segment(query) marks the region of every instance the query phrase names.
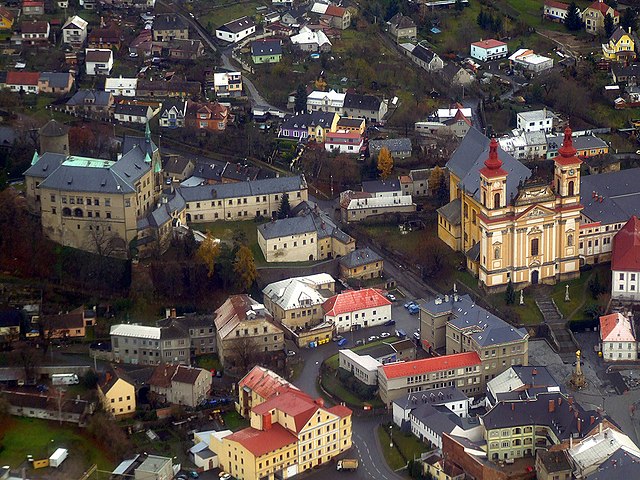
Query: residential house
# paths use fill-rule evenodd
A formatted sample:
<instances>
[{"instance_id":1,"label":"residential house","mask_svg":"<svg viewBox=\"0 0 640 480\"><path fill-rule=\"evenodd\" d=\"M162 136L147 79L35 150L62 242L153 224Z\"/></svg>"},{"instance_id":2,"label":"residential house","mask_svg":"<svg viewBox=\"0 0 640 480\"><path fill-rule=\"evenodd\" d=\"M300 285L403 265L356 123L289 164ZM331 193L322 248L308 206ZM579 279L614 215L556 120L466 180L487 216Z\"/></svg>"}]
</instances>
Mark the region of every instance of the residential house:
<instances>
[{"instance_id":1,"label":"residential house","mask_svg":"<svg viewBox=\"0 0 640 480\"><path fill-rule=\"evenodd\" d=\"M542 366L530 366L518 365L509 368L494 378L488 381L486 386L487 390L486 401L487 407L490 408L502 401L512 401L534 399L538 394L543 393L559 392L566 394L564 386L555 379L546 367Z\"/></svg>"},{"instance_id":2,"label":"residential house","mask_svg":"<svg viewBox=\"0 0 640 480\"><path fill-rule=\"evenodd\" d=\"M302 142L309 140L319 142L325 141L326 135L336 131L336 127L339 117L336 113L317 111L309 113L302 113L291 116L284 119L279 128L278 137L287 138L298 140Z\"/></svg>"},{"instance_id":3,"label":"residential house","mask_svg":"<svg viewBox=\"0 0 640 480\"><path fill-rule=\"evenodd\" d=\"M347 291L337 294L325 301L322 307L324 311L325 320L333 322L338 333L347 332L356 329L382 325L387 321L391 319L391 306L392 302L384 296L380 290L369 288L356 291Z\"/></svg>"},{"instance_id":4,"label":"residential house","mask_svg":"<svg viewBox=\"0 0 640 480\"><path fill-rule=\"evenodd\" d=\"M236 405L236 409L241 416L247 418L252 408L264 402L273 396L282 394L288 391L299 391L298 387L289 382L272 371L266 368L256 365L238 382L238 402Z\"/></svg>"},{"instance_id":5,"label":"residential house","mask_svg":"<svg viewBox=\"0 0 640 480\"><path fill-rule=\"evenodd\" d=\"M379 367L378 377L379 391L381 399L386 405L390 405L395 399L403 398L412 393L439 388L456 387L466 395L471 396L479 395L482 391L481 370L481 360L477 353L473 352L460 353L405 362L387 364Z\"/></svg>"},{"instance_id":6,"label":"residential house","mask_svg":"<svg viewBox=\"0 0 640 480\"><path fill-rule=\"evenodd\" d=\"M467 87L475 82L475 76L467 69L453 62L447 62L441 71L440 71L446 83L459 87Z\"/></svg>"},{"instance_id":7,"label":"residential house","mask_svg":"<svg viewBox=\"0 0 640 480\"><path fill-rule=\"evenodd\" d=\"M515 136L504 136L499 139L499 144L501 149L518 159L531 160L538 160L548 158L548 142L546 133L543 130L530 132L523 132ZM556 136L561 143L563 136ZM556 148L556 156L557 154L557 146Z\"/></svg>"},{"instance_id":8,"label":"residential house","mask_svg":"<svg viewBox=\"0 0 640 480\"><path fill-rule=\"evenodd\" d=\"M307 111L310 112L317 111L332 112L340 114L343 112L344 103L346 94L337 92L333 90L327 92L321 91L314 91L308 94L307 99Z\"/></svg>"},{"instance_id":9,"label":"residential house","mask_svg":"<svg viewBox=\"0 0 640 480\"><path fill-rule=\"evenodd\" d=\"M197 39L175 39L161 42L154 42L152 45L152 54L157 57L175 60L196 60L204 55L204 46L201 40Z\"/></svg>"},{"instance_id":10,"label":"residential house","mask_svg":"<svg viewBox=\"0 0 640 480\"><path fill-rule=\"evenodd\" d=\"M417 36L417 28L415 22L410 17L402 15L401 13L396 13L387 23L389 27L389 32L394 39L398 42L404 39L416 40Z\"/></svg>"},{"instance_id":11,"label":"residential house","mask_svg":"<svg viewBox=\"0 0 640 480\"><path fill-rule=\"evenodd\" d=\"M342 114L345 116L357 118L363 118L366 122L377 123L382 121L388 110L388 102L371 95L364 95L353 93L347 93L344 98Z\"/></svg>"},{"instance_id":12,"label":"residential house","mask_svg":"<svg viewBox=\"0 0 640 480\"><path fill-rule=\"evenodd\" d=\"M431 189L429 183L429 179L431 175L431 169L418 169L414 170L410 170L409 174L400 176L399 178L402 195L410 195L416 197L425 197L431 195Z\"/></svg>"},{"instance_id":13,"label":"residential house","mask_svg":"<svg viewBox=\"0 0 640 480\"><path fill-rule=\"evenodd\" d=\"M109 49L85 49L85 58L86 74L90 76L97 75L109 75L113 66L113 51Z\"/></svg>"},{"instance_id":14,"label":"residential house","mask_svg":"<svg viewBox=\"0 0 640 480\"><path fill-rule=\"evenodd\" d=\"M264 39L251 42L251 53L253 64L276 63L280 62L283 53L280 39Z\"/></svg>"},{"instance_id":15,"label":"residential house","mask_svg":"<svg viewBox=\"0 0 640 480\"><path fill-rule=\"evenodd\" d=\"M108 49L118 51L121 47L123 38L123 34L120 29L114 24L111 24L92 29L88 36L88 47L96 49Z\"/></svg>"},{"instance_id":16,"label":"residential house","mask_svg":"<svg viewBox=\"0 0 640 480\"><path fill-rule=\"evenodd\" d=\"M308 13L306 6L298 6L290 9L281 15L281 23L286 26L290 26L294 28L299 27L307 23Z\"/></svg>"},{"instance_id":17,"label":"residential house","mask_svg":"<svg viewBox=\"0 0 640 480\"><path fill-rule=\"evenodd\" d=\"M364 139L362 135L353 131L337 131L335 132L330 132L325 135L325 150L331 152L351 154L360 154L364 145Z\"/></svg>"},{"instance_id":18,"label":"residential house","mask_svg":"<svg viewBox=\"0 0 640 480\"><path fill-rule=\"evenodd\" d=\"M248 355L276 355L284 349L284 334L281 328L273 321L273 317L268 312L264 306L245 294L230 296L215 312L214 320L217 333L218 356L223 366L242 366L243 359Z\"/></svg>"},{"instance_id":19,"label":"residential house","mask_svg":"<svg viewBox=\"0 0 640 480\"><path fill-rule=\"evenodd\" d=\"M545 109L541 110L517 112L516 119L517 129L526 132L544 131L546 133L551 133L554 126L554 121L557 117L552 111Z\"/></svg>"},{"instance_id":20,"label":"residential house","mask_svg":"<svg viewBox=\"0 0 640 480\"><path fill-rule=\"evenodd\" d=\"M326 53L330 52L332 48L332 44L326 34L321 30L313 30L306 26L303 26L299 31L299 33L290 37L289 38L293 46L304 52L321 53Z\"/></svg>"},{"instance_id":21,"label":"residential house","mask_svg":"<svg viewBox=\"0 0 640 480\"><path fill-rule=\"evenodd\" d=\"M150 57L152 53L153 39L153 35L151 30L142 30L137 37L133 39L129 45L129 54L136 57L141 57L145 58Z\"/></svg>"},{"instance_id":22,"label":"residential house","mask_svg":"<svg viewBox=\"0 0 640 480\"><path fill-rule=\"evenodd\" d=\"M350 27L351 23L351 14L347 8L334 5L329 5L321 17L327 19L329 25L340 30L344 30Z\"/></svg>"},{"instance_id":23,"label":"residential house","mask_svg":"<svg viewBox=\"0 0 640 480\"><path fill-rule=\"evenodd\" d=\"M633 215L615 235L613 241L611 264L612 277L611 286L612 291L611 294L613 300L635 302L640 300L640 223L637 216Z\"/></svg>"},{"instance_id":24,"label":"residential house","mask_svg":"<svg viewBox=\"0 0 640 480\"><path fill-rule=\"evenodd\" d=\"M430 476L435 480L464 480L466 476L465 472L459 467L454 464L449 460L444 458L437 452L430 454L422 460L423 475Z\"/></svg>"},{"instance_id":25,"label":"residential house","mask_svg":"<svg viewBox=\"0 0 640 480\"><path fill-rule=\"evenodd\" d=\"M188 101L187 105L186 126L192 128L199 130L204 130L212 132L220 132L226 130L228 119L229 109L217 102L211 102L201 103Z\"/></svg>"},{"instance_id":26,"label":"residential house","mask_svg":"<svg viewBox=\"0 0 640 480\"><path fill-rule=\"evenodd\" d=\"M175 309L167 309L166 318L157 322L157 326L166 328L174 326L179 330L189 332L191 356L195 356L214 353L216 350L216 335L214 328L213 316L209 315L201 315L189 314L177 317Z\"/></svg>"},{"instance_id":27,"label":"residential house","mask_svg":"<svg viewBox=\"0 0 640 480\"><path fill-rule=\"evenodd\" d=\"M585 29L589 33L596 35L604 32L604 23L606 15L610 15L613 21L614 26L619 24L620 20L620 16L618 11L608 5L602 0L596 0L582 12L582 19L585 25Z\"/></svg>"},{"instance_id":28,"label":"residential house","mask_svg":"<svg viewBox=\"0 0 640 480\"><path fill-rule=\"evenodd\" d=\"M340 277L347 279L368 279L382 277L384 262L383 258L369 247L363 247L355 250L344 256L339 259L340 271Z\"/></svg>"},{"instance_id":29,"label":"residential house","mask_svg":"<svg viewBox=\"0 0 640 480\"><path fill-rule=\"evenodd\" d=\"M638 42L638 38L631 30L630 26L627 32L623 27L618 27L610 37L607 43L602 44L603 55L605 59L617 62L628 63L636 59L636 55L635 49Z\"/></svg>"},{"instance_id":30,"label":"residential house","mask_svg":"<svg viewBox=\"0 0 640 480\"><path fill-rule=\"evenodd\" d=\"M21 311L15 308L0 306L0 345L5 346L19 339L20 331L21 330L22 316Z\"/></svg>"},{"instance_id":31,"label":"residential house","mask_svg":"<svg viewBox=\"0 0 640 480\"><path fill-rule=\"evenodd\" d=\"M356 118L340 117L336 125L336 130L351 132L356 132L362 135L365 133L366 121L364 118Z\"/></svg>"},{"instance_id":32,"label":"residential house","mask_svg":"<svg viewBox=\"0 0 640 480\"><path fill-rule=\"evenodd\" d=\"M535 466L536 474L536 478L540 480L571 480L573 476L572 474L573 468L567 457L566 451L562 450L557 451L543 450L541 449L536 452L536 461Z\"/></svg>"},{"instance_id":33,"label":"residential house","mask_svg":"<svg viewBox=\"0 0 640 480\"><path fill-rule=\"evenodd\" d=\"M210 222L218 220L251 220L258 216L271 217L275 216L279 209L284 194L288 195L290 206L294 208L308 198L306 178L300 175L291 177L268 178L248 181L237 181L214 185L208 184L190 187L180 187L179 192L187 204L187 222ZM197 165L194 175L198 177L204 174L204 169ZM219 184L222 168L218 167L215 182ZM240 173L247 173L241 168Z\"/></svg>"},{"instance_id":34,"label":"residential house","mask_svg":"<svg viewBox=\"0 0 640 480\"><path fill-rule=\"evenodd\" d=\"M80 307L69 312L52 315L43 315L40 321L41 330L44 338L49 339L60 339L64 340L75 339L81 339L85 337L85 326L84 307Z\"/></svg>"},{"instance_id":35,"label":"residential house","mask_svg":"<svg viewBox=\"0 0 640 480\"><path fill-rule=\"evenodd\" d=\"M430 72L433 71L441 71L444 67L444 63L440 57L423 42L420 42L410 50L409 55L413 62L425 70Z\"/></svg>"},{"instance_id":36,"label":"residential house","mask_svg":"<svg viewBox=\"0 0 640 480\"><path fill-rule=\"evenodd\" d=\"M145 365L154 365L165 362L178 363L190 365L190 338L188 332L176 325L172 324L166 327L158 327L122 324L111 326L110 333L114 361L125 363Z\"/></svg>"},{"instance_id":37,"label":"residential house","mask_svg":"<svg viewBox=\"0 0 640 480\"><path fill-rule=\"evenodd\" d=\"M231 43L236 43L255 33L256 29L256 24L250 17L246 16L229 22L221 26L216 29L216 38Z\"/></svg>"},{"instance_id":38,"label":"residential house","mask_svg":"<svg viewBox=\"0 0 640 480\"><path fill-rule=\"evenodd\" d=\"M154 111L151 106L144 104L133 104L119 103L115 105L114 115L114 119L123 123L134 123L145 124L154 117Z\"/></svg>"},{"instance_id":39,"label":"residential house","mask_svg":"<svg viewBox=\"0 0 640 480\"><path fill-rule=\"evenodd\" d=\"M613 81L617 84L622 84L623 82L627 86L638 86L638 80L640 77L640 64L634 63L626 65L624 64L616 64L611 65L611 73Z\"/></svg>"},{"instance_id":40,"label":"residential house","mask_svg":"<svg viewBox=\"0 0 640 480\"><path fill-rule=\"evenodd\" d=\"M159 117L159 126L165 128L182 128L186 126L187 108L187 101L182 99L170 99L163 102Z\"/></svg>"},{"instance_id":41,"label":"residential house","mask_svg":"<svg viewBox=\"0 0 640 480\"><path fill-rule=\"evenodd\" d=\"M470 55L471 57L484 62L496 60L501 58L505 58L508 54L508 46L506 43L493 39L487 39L471 43Z\"/></svg>"},{"instance_id":42,"label":"residential house","mask_svg":"<svg viewBox=\"0 0 640 480\"><path fill-rule=\"evenodd\" d=\"M369 150L372 157L376 158L382 148L387 148L394 159L401 159L410 157L412 154L412 149L411 140L408 138L396 138L394 139L371 140L369 143Z\"/></svg>"},{"instance_id":43,"label":"residential house","mask_svg":"<svg viewBox=\"0 0 640 480\"><path fill-rule=\"evenodd\" d=\"M554 59L537 54L532 50L524 48L520 48L508 58L512 67L519 67L527 71L534 73L538 73L553 68L553 60Z\"/></svg>"},{"instance_id":44,"label":"residential house","mask_svg":"<svg viewBox=\"0 0 640 480\"><path fill-rule=\"evenodd\" d=\"M448 411L462 418L469 418L469 413L471 401L464 393L454 386L446 387L414 392L393 401L392 408L392 414L393 422L399 427L403 427L410 423L409 415L415 409L421 405L427 404L436 407L442 407Z\"/></svg>"},{"instance_id":45,"label":"residential house","mask_svg":"<svg viewBox=\"0 0 640 480\"><path fill-rule=\"evenodd\" d=\"M28 0L22 0L22 14L26 16L35 16L44 15L45 11L44 6L44 1Z\"/></svg>"},{"instance_id":46,"label":"residential house","mask_svg":"<svg viewBox=\"0 0 640 480\"><path fill-rule=\"evenodd\" d=\"M219 459L220 468L237 478L248 480L256 480L267 477L275 471L281 471L288 478L323 464L334 461L336 456L351 448L351 410L341 405L325 408L322 399L315 400L301 391L289 390L279 395L275 395L252 408L249 413L250 426L222 438L221 445L212 443ZM244 461L241 463L234 460L236 455Z\"/></svg>"},{"instance_id":47,"label":"residential house","mask_svg":"<svg viewBox=\"0 0 640 480\"><path fill-rule=\"evenodd\" d=\"M573 145L577 152L576 155L583 159L603 156L609 153L610 148L608 143L593 134L579 134L572 137ZM547 147L547 159L551 159L556 158L559 154L559 149L562 144L562 135L546 135Z\"/></svg>"},{"instance_id":48,"label":"residential house","mask_svg":"<svg viewBox=\"0 0 640 480\"><path fill-rule=\"evenodd\" d=\"M20 26L20 42L22 45L35 46L45 46L49 43L50 27L49 22L32 20L22 22Z\"/></svg>"},{"instance_id":49,"label":"residential house","mask_svg":"<svg viewBox=\"0 0 640 480\"><path fill-rule=\"evenodd\" d=\"M153 41L160 42L170 41L176 39L187 40L189 37L189 32L188 25L183 21L181 17L176 14L160 14L155 17L152 30L153 34Z\"/></svg>"},{"instance_id":50,"label":"residential house","mask_svg":"<svg viewBox=\"0 0 640 480\"><path fill-rule=\"evenodd\" d=\"M635 328L633 320L633 316L630 312L629 317L619 312L601 316L599 320L600 326L600 350L604 361L619 362L626 362L638 360L638 345L635 333ZM614 277L613 282L617 281Z\"/></svg>"},{"instance_id":51,"label":"residential house","mask_svg":"<svg viewBox=\"0 0 640 480\"><path fill-rule=\"evenodd\" d=\"M13 13L9 10L3 6L0 6L0 30L11 30L15 21L15 17Z\"/></svg>"},{"instance_id":52,"label":"residential house","mask_svg":"<svg viewBox=\"0 0 640 480\"><path fill-rule=\"evenodd\" d=\"M611 258L612 253L613 239L616 234L634 215L638 216L639 208L635 200L640 192L638 185L640 181L640 168L633 168L624 170L585 176L581 177L581 189L580 202L583 206L580 219L579 244L579 250L581 261L590 264L605 262ZM626 282L622 287L627 288ZM633 223L628 228L632 227Z\"/></svg>"},{"instance_id":53,"label":"residential house","mask_svg":"<svg viewBox=\"0 0 640 480\"><path fill-rule=\"evenodd\" d=\"M121 77L109 78L105 79L104 91L108 92L117 97L135 97L138 80L136 77L130 78L125 78Z\"/></svg>"},{"instance_id":54,"label":"residential house","mask_svg":"<svg viewBox=\"0 0 640 480\"><path fill-rule=\"evenodd\" d=\"M560 2L553 0L545 0L543 8L543 16L548 19L558 23L564 23L568 12L569 4ZM578 8L578 14L581 15L581 13Z\"/></svg>"},{"instance_id":55,"label":"residential house","mask_svg":"<svg viewBox=\"0 0 640 480\"><path fill-rule=\"evenodd\" d=\"M393 213L410 213L415 212L417 206L413 203L411 195L387 196L378 196L369 192L356 192L348 190L340 193L340 200L341 218L343 222L356 222L367 218L371 216Z\"/></svg>"},{"instance_id":56,"label":"residential house","mask_svg":"<svg viewBox=\"0 0 640 480\"><path fill-rule=\"evenodd\" d=\"M242 96L243 84L241 71L235 71L233 72L224 72L214 73L214 90L217 97L235 97Z\"/></svg>"},{"instance_id":57,"label":"residential house","mask_svg":"<svg viewBox=\"0 0 640 480\"><path fill-rule=\"evenodd\" d=\"M73 74L66 72L41 72L38 83L38 90L43 93L62 94L66 94L70 92L73 87L75 80Z\"/></svg>"},{"instance_id":58,"label":"residential house","mask_svg":"<svg viewBox=\"0 0 640 480\"><path fill-rule=\"evenodd\" d=\"M437 298L419 306L420 338L423 349L434 352L444 346L447 355L463 352L474 351L480 356L483 368L481 380L484 384L510 367L516 365L528 365L528 343L529 335L525 328L514 328L506 322L477 305L468 295L455 294Z\"/></svg>"},{"instance_id":59,"label":"residential house","mask_svg":"<svg viewBox=\"0 0 640 480\"><path fill-rule=\"evenodd\" d=\"M293 330L300 328L309 328L322 322L324 317L321 305L335 293L335 280L328 274L322 273L307 276L290 278L269 284L262 290L264 305L272 315L275 321L284 325Z\"/></svg>"},{"instance_id":60,"label":"residential house","mask_svg":"<svg viewBox=\"0 0 640 480\"><path fill-rule=\"evenodd\" d=\"M108 91L86 90L79 90L69 99L65 105L65 111L71 114L89 116L97 115L106 118L110 117L110 110L114 103L114 96Z\"/></svg>"},{"instance_id":61,"label":"residential house","mask_svg":"<svg viewBox=\"0 0 640 480\"><path fill-rule=\"evenodd\" d=\"M63 397L62 399L57 395L53 396L49 396L45 394L11 390L4 390L2 396L8 403L8 413L15 416L45 420L72 423L81 426L86 426L86 422L88 418L93 412L93 404L87 401L75 398Z\"/></svg>"},{"instance_id":62,"label":"residential house","mask_svg":"<svg viewBox=\"0 0 640 480\"><path fill-rule=\"evenodd\" d=\"M290 262L322 260L342 256L347 254L355 249L355 240L344 232L315 204L305 200L292 209L290 218L279 219L269 223L263 224L258 227L258 243L267 262Z\"/></svg>"},{"instance_id":63,"label":"residential house","mask_svg":"<svg viewBox=\"0 0 640 480\"><path fill-rule=\"evenodd\" d=\"M464 110L471 110L469 109L456 108L455 116L444 119L436 120L419 121L414 124L415 132L421 135L452 134L459 138L463 138L467 133L473 124L471 118L465 115Z\"/></svg>"},{"instance_id":64,"label":"residential house","mask_svg":"<svg viewBox=\"0 0 640 480\"><path fill-rule=\"evenodd\" d=\"M180 365L166 364L162 363L155 368L148 383L149 384L151 393L163 403L168 403L182 405L190 407L197 407L202 401L206 399L211 389L212 377L211 372L205 369Z\"/></svg>"},{"instance_id":65,"label":"residential house","mask_svg":"<svg viewBox=\"0 0 640 480\"><path fill-rule=\"evenodd\" d=\"M81 47L84 43L88 34L88 22L76 15L69 18L64 24L62 28L63 36L63 43L73 46L75 48Z\"/></svg>"},{"instance_id":66,"label":"residential house","mask_svg":"<svg viewBox=\"0 0 640 480\"><path fill-rule=\"evenodd\" d=\"M18 93L22 92L28 94L39 94L38 84L40 76L39 72L19 72L11 71L6 73L6 81L5 86L12 92Z\"/></svg>"},{"instance_id":67,"label":"residential house","mask_svg":"<svg viewBox=\"0 0 640 480\"><path fill-rule=\"evenodd\" d=\"M192 98L201 94L202 88L202 84L197 81L188 81L182 76L178 75L174 75L168 80L153 80L139 79L137 86L137 96L149 98Z\"/></svg>"},{"instance_id":68,"label":"residential house","mask_svg":"<svg viewBox=\"0 0 640 480\"><path fill-rule=\"evenodd\" d=\"M117 417L124 415L134 415L136 408L136 392L134 383L120 368L112 368L107 371L103 379L98 382L97 389L100 400L105 411Z\"/></svg>"},{"instance_id":69,"label":"residential house","mask_svg":"<svg viewBox=\"0 0 640 480\"><path fill-rule=\"evenodd\" d=\"M409 414L409 425L411 433L422 441L426 441L438 449L442 449L443 435L451 435L473 441L481 441L483 438L483 428L477 418L473 417L462 417L450 411L446 407L438 406L434 406L428 403L415 407Z\"/></svg>"}]
</instances>

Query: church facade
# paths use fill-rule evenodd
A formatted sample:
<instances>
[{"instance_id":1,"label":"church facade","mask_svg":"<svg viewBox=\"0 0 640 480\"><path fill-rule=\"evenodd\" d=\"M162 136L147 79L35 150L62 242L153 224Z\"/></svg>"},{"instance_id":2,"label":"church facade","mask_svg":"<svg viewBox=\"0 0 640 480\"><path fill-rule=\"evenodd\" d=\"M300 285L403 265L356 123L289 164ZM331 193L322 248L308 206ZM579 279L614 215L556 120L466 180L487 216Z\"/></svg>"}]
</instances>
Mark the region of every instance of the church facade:
<instances>
[{"instance_id":1,"label":"church facade","mask_svg":"<svg viewBox=\"0 0 640 480\"><path fill-rule=\"evenodd\" d=\"M580 161L572 144L570 128L565 131L564 142L554 163L553 181L534 178L530 170L513 157L500 149L495 139L490 140L477 130L472 128L447 164L450 176L450 203L438 210L438 236L453 249L464 252L467 269L478 278L479 285L489 292L505 290L510 280L517 289L539 283L552 284L579 276L580 259L577 245L581 210L580 197Z\"/></svg>"}]
</instances>

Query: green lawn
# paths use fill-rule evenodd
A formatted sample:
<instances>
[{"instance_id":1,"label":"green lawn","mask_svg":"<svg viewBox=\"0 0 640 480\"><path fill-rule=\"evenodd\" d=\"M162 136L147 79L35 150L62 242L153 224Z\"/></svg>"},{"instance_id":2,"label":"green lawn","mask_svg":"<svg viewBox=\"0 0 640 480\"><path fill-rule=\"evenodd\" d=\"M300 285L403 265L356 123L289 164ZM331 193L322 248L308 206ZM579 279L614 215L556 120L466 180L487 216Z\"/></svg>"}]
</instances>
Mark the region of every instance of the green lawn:
<instances>
[{"instance_id":1,"label":"green lawn","mask_svg":"<svg viewBox=\"0 0 640 480\"><path fill-rule=\"evenodd\" d=\"M236 431L243 428L249 426L249 421L241 416L241 415L234 410L223 413L222 415L224 422L224 427L233 431Z\"/></svg>"},{"instance_id":2,"label":"green lawn","mask_svg":"<svg viewBox=\"0 0 640 480\"><path fill-rule=\"evenodd\" d=\"M210 8L211 3L207 2L201 11L196 4L193 7L193 12L199 22L213 33L217 27L235 19L245 16L253 16L257 15L256 8L261 5L266 5L266 2L254 1L244 2L227 1L218 3L214 8ZM187 4L187 9L192 6ZM205 13L198 14L199 11Z\"/></svg>"},{"instance_id":3,"label":"green lawn","mask_svg":"<svg viewBox=\"0 0 640 480\"><path fill-rule=\"evenodd\" d=\"M395 425L393 425L393 440L396 447L407 462L412 459L419 458L422 453L429 451L429 446L426 442L421 442L417 437L410 433L404 433ZM387 424L385 431L389 431L389 427Z\"/></svg>"},{"instance_id":4,"label":"green lawn","mask_svg":"<svg viewBox=\"0 0 640 480\"><path fill-rule=\"evenodd\" d=\"M595 266L593 269L582 272L580 278L569 282L563 282L556 285L553 290L552 297L558 308L566 320L579 320L584 318L583 310L591 304L606 304L605 299L595 300L592 297L588 285L589 280L593 278L597 274L602 285L609 285L610 281L610 263ZM569 284L569 292L570 302L565 302L566 284Z\"/></svg>"},{"instance_id":5,"label":"green lawn","mask_svg":"<svg viewBox=\"0 0 640 480\"><path fill-rule=\"evenodd\" d=\"M217 371L222 370L222 366L217 355L212 354L210 355L203 355L196 357L196 363L199 368L210 370L214 369Z\"/></svg>"},{"instance_id":6,"label":"green lawn","mask_svg":"<svg viewBox=\"0 0 640 480\"><path fill-rule=\"evenodd\" d=\"M261 224L252 220L238 221L220 221L205 223L193 223L189 226L204 233L209 232L215 237L226 243L232 244L234 235L237 231L243 233L252 252L257 266L266 265L266 262L257 241L257 227Z\"/></svg>"},{"instance_id":7,"label":"green lawn","mask_svg":"<svg viewBox=\"0 0 640 480\"><path fill-rule=\"evenodd\" d=\"M36 419L12 417L1 422L0 431L0 443L4 448L0 453L0 464L16 467L23 462L29 453L36 458L42 458L49 457L55 448L61 447L68 448L70 455L84 458L87 467L97 463L99 469L111 471L115 464L107 455L93 440L89 438L84 430L65 424L61 426L54 422Z\"/></svg>"}]
</instances>

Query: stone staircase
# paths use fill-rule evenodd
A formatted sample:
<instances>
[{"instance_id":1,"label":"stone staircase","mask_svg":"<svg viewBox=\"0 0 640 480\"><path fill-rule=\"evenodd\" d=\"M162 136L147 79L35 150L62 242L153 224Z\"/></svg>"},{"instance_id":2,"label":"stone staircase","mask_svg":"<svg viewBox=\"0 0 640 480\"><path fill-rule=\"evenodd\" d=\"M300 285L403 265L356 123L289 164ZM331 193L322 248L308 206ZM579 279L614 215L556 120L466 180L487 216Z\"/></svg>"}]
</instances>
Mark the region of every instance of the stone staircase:
<instances>
[{"instance_id":1,"label":"stone staircase","mask_svg":"<svg viewBox=\"0 0 640 480\"><path fill-rule=\"evenodd\" d=\"M536 296L535 302L543 316L545 323L549 326L553 342L560 356L565 363L572 363L575 359L575 353L578 347L569 331L565 320L562 316L553 300L548 293L542 293Z\"/></svg>"}]
</instances>

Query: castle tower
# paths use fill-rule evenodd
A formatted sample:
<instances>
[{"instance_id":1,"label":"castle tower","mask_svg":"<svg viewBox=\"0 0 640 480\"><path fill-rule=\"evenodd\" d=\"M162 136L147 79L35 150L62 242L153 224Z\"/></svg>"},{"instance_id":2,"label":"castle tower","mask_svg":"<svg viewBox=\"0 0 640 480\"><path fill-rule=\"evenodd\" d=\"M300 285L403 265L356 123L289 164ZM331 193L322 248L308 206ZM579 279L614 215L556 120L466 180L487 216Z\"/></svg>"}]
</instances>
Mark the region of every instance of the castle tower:
<instances>
[{"instance_id":1,"label":"castle tower","mask_svg":"<svg viewBox=\"0 0 640 480\"><path fill-rule=\"evenodd\" d=\"M562 147L558 150L559 154L554 160L554 187L556 195L563 198L563 204L566 197L567 203L574 203L579 200L580 186L580 166L582 162L576 155L577 151L573 145L571 128L567 127L564 133L564 138Z\"/></svg>"},{"instance_id":2,"label":"castle tower","mask_svg":"<svg viewBox=\"0 0 640 480\"><path fill-rule=\"evenodd\" d=\"M507 172L502 167L502 162L498 157L498 143L495 138L491 138L489 156L484 162L484 166L480 171L481 202L482 206L488 210L497 210L507 206L506 189L506 184Z\"/></svg>"},{"instance_id":3,"label":"castle tower","mask_svg":"<svg viewBox=\"0 0 640 480\"><path fill-rule=\"evenodd\" d=\"M39 150L41 154L46 153L57 153L67 155L69 155L69 127L57 121L52 119L39 129Z\"/></svg>"}]
</instances>

